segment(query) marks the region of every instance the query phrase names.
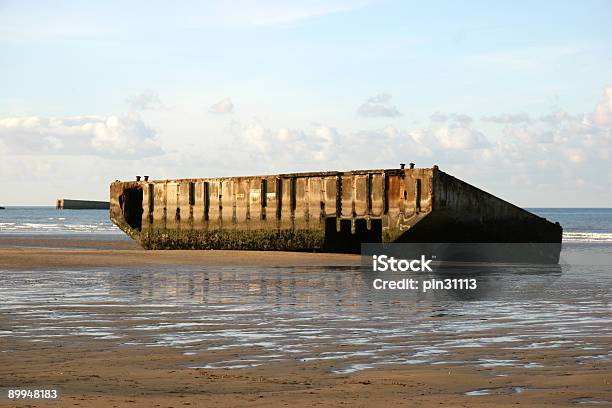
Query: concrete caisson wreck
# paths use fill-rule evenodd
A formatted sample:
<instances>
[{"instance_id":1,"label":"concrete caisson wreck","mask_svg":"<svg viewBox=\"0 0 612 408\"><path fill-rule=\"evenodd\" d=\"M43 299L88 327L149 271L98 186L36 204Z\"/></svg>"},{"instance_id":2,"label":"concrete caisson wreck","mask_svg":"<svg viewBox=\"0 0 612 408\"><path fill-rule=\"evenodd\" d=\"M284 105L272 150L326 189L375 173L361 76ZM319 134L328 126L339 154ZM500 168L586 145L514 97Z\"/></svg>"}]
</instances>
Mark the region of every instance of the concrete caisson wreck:
<instances>
[{"instance_id":1,"label":"concrete caisson wreck","mask_svg":"<svg viewBox=\"0 0 612 408\"><path fill-rule=\"evenodd\" d=\"M231 249L359 252L360 244L367 242L511 242L561 243L562 227L492 195L439 170L437 166L430 168L416 168L411 164L409 168L331 172L300 173L259 176L149 181L148 177L134 181L112 183L110 189L110 217L113 222L147 249Z\"/></svg>"}]
</instances>

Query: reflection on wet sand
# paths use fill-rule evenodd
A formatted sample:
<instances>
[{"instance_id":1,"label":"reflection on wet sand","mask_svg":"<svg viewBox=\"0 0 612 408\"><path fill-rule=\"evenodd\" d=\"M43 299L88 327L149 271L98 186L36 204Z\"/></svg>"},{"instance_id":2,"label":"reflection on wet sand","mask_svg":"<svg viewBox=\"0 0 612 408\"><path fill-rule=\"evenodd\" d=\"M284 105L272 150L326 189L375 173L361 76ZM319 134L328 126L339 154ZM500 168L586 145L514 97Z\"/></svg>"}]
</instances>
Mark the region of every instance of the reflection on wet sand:
<instances>
[{"instance_id":1,"label":"reflection on wet sand","mask_svg":"<svg viewBox=\"0 0 612 408\"><path fill-rule=\"evenodd\" d=\"M519 358L523 351L564 347L580 350L577 359L610 359L609 341L612 330L609 302L609 278L604 268L581 269L581 276L572 268L558 266L553 268L490 266L485 269L447 270L437 276L471 275L478 279L479 289L475 291L434 291L426 293L406 291L377 291L372 289L373 274L356 267L181 267L69 270L41 272L3 271L0 337L21 339L36 342L56 342L75 335L87 341L98 339L125 345L156 347L177 347L200 362L191 366L205 368L234 368L253 367L286 360L304 362L333 361L331 372L346 373L388 364L468 364L491 369L502 367L537 367L541 364ZM518 350L515 358L498 358L494 355L462 352L466 350L488 350L492 348ZM240 349L238 358L215 360L213 350ZM583 279L585 273L598 284L590 284Z\"/></svg>"}]
</instances>

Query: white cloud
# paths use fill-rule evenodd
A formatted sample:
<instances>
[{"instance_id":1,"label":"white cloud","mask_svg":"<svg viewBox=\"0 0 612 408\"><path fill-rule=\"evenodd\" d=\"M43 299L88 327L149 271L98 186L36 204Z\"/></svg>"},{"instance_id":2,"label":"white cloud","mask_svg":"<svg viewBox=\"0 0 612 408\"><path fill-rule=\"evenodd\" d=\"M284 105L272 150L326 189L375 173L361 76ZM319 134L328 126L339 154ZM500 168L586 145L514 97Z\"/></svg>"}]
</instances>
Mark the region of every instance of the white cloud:
<instances>
[{"instance_id":1,"label":"white cloud","mask_svg":"<svg viewBox=\"0 0 612 408\"><path fill-rule=\"evenodd\" d=\"M359 116L372 118L379 117L397 117L402 115L395 106L390 104L392 96L389 94L382 93L371 97L365 103L358 107L357 112Z\"/></svg>"},{"instance_id":2,"label":"white cloud","mask_svg":"<svg viewBox=\"0 0 612 408\"><path fill-rule=\"evenodd\" d=\"M254 123L238 127L238 136L240 143L246 145L248 151L252 151L251 146L256 152L271 154L275 161L300 162L307 161L322 162L334 157L340 137L336 129L322 125L316 125L308 129L292 129L284 127L276 129L267 128L259 123Z\"/></svg>"},{"instance_id":3,"label":"white cloud","mask_svg":"<svg viewBox=\"0 0 612 408\"><path fill-rule=\"evenodd\" d=\"M565 200L566 206L568 202L581 202L579 197L585 196L582 202L595 202L601 205L612 198L609 192L612 187L602 176L610 172L609 157L612 157L612 129L601 126L601 111L605 112L606 104L605 100L596 107L594 112L585 116L558 111L533 120L529 123L507 124L502 133L503 137L492 145L491 155L482 156L490 165L490 177L496 177L502 180L510 180L510 184L530 186L543 203L552 198L556 200Z\"/></svg>"},{"instance_id":4,"label":"white cloud","mask_svg":"<svg viewBox=\"0 0 612 408\"><path fill-rule=\"evenodd\" d=\"M566 122L575 120L579 118L579 115L570 115L569 113L562 111L556 111L549 114L545 115L539 117L539 120L546 123L550 125L557 125Z\"/></svg>"},{"instance_id":5,"label":"white cloud","mask_svg":"<svg viewBox=\"0 0 612 408\"><path fill-rule=\"evenodd\" d=\"M378 104L373 104L367 103L360 106L357 111L360 116L367 117L397 117L402 115L395 106L386 106Z\"/></svg>"},{"instance_id":6,"label":"white cloud","mask_svg":"<svg viewBox=\"0 0 612 408\"><path fill-rule=\"evenodd\" d=\"M472 118L469 115L463 114L452 113L448 114L441 112L434 112L430 117L430 121L438 123L453 122L460 125L467 125L472 122Z\"/></svg>"},{"instance_id":7,"label":"white cloud","mask_svg":"<svg viewBox=\"0 0 612 408\"><path fill-rule=\"evenodd\" d=\"M379 94L369 98L367 102L370 103L389 103L393 96L387 93L382 93L380 94Z\"/></svg>"},{"instance_id":8,"label":"white cloud","mask_svg":"<svg viewBox=\"0 0 612 408\"><path fill-rule=\"evenodd\" d=\"M430 116L430 120L433 122L441 123L449 121L448 120L448 115L445 114L440 112L435 112Z\"/></svg>"},{"instance_id":9,"label":"white cloud","mask_svg":"<svg viewBox=\"0 0 612 408\"><path fill-rule=\"evenodd\" d=\"M484 135L480 132L463 125L452 125L432 129L431 132L436 141L444 148L456 150L483 148L489 146L489 143Z\"/></svg>"},{"instance_id":10,"label":"white cloud","mask_svg":"<svg viewBox=\"0 0 612 408\"><path fill-rule=\"evenodd\" d=\"M140 94L131 96L125 99L131 110L152 110L161 108L162 104L158 94L150 90L147 90Z\"/></svg>"},{"instance_id":11,"label":"white cloud","mask_svg":"<svg viewBox=\"0 0 612 408\"><path fill-rule=\"evenodd\" d=\"M520 126L509 126L504 129L503 134L508 137L515 140L517 142L530 144L539 143L549 143L554 142L555 136L554 132L549 129L544 129L526 126L525 124Z\"/></svg>"},{"instance_id":12,"label":"white cloud","mask_svg":"<svg viewBox=\"0 0 612 408\"><path fill-rule=\"evenodd\" d=\"M234 109L234 105L229 97L227 97L222 99L214 104L210 106L209 111L210 113L219 114L227 114L232 113Z\"/></svg>"},{"instance_id":13,"label":"white cloud","mask_svg":"<svg viewBox=\"0 0 612 408\"><path fill-rule=\"evenodd\" d=\"M427 130L419 129L412 129L404 130L389 126L383 129L368 131L361 131L346 137L347 141L346 144L351 146L348 152L348 156L358 158L363 162L377 162L383 165L396 164L402 162L407 162L416 160L416 158L432 158L437 145L431 141L431 136Z\"/></svg>"},{"instance_id":14,"label":"white cloud","mask_svg":"<svg viewBox=\"0 0 612 408\"><path fill-rule=\"evenodd\" d=\"M484 116L480 119L485 122L491 122L501 124L509 124L526 123L530 123L532 120L530 116L526 113L513 113L509 114L505 114L489 116Z\"/></svg>"},{"instance_id":15,"label":"white cloud","mask_svg":"<svg viewBox=\"0 0 612 408\"><path fill-rule=\"evenodd\" d=\"M264 126L260 123L254 123L238 127L239 145L244 147L246 151L264 153L273 157L275 164L290 168L297 162L310 164L310 168L316 168L318 163L324 163L333 168L354 168L363 167L366 162L368 167L396 165L401 162L412 161L434 160L456 160L452 157L468 157L490 147L490 143L482 133L467 126L455 123L451 125L432 128L402 130L392 127L375 130L342 133L332 127L321 125L303 129L292 129L286 128L272 129ZM464 151L462 155L455 154L459 150Z\"/></svg>"},{"instance_id":16,"label":"white cloud","mask_svg":"<svg viewBox=\"0 0 612 408\"><path fill-rule=\"evenodd\" d=\"M137 114L128 114L127 115L102 117L96 116L86 116L61 118L23 117L12 117L0 119L0 139L5 147L4 149L12 154L43 155L90 155L105 156L113 158L143 157L161 154L162 150L157 143L154 130L147 126Z\"/></svg>"},{"instance_id":17,"label":"white cloud","mask_svg":"<svg viewBox=\"0 0 612 408\"><path fill-rule=\"evenodd\" d=\"M241 135L242 141L248 145L255 147L258 151L263 152L268 152L271 140L270 131L259 124L252 124L244 126L242 130Z\"/></svg>"},{"instance_id":18,"label":"white cloud","mask_svg":"<svg viewBox=\"0 0 612 408\"><path fill-rule=\"evenodd\" d=\"M451 117L454 122L464 125L466 125L472 122L472 118L470 116L463 114L453 114Z\"/></svg>"},{"instance_id":19,"label":"white cloud","mask_svg":"<svg viewBox=\"0 0 612 408\"><path fill-rule=\"evenodd\" d=\"M596 126L612 129L612 86L605 88L603 97L596 107L593 113L589 117L589 122Z\"/></svg>"},{"instance_id":20,"label":"white cloud","mask_svg":"<svg viewBox=\"0 0 612 408\"><path fill-rule=\"evenodd\" d=\"M567 148L569 149L563 149L563 151L564 155L568 158L570 162L578 164L579 163L581 163L585 161L585 152L581 149L571 148Z\"/></svg>"}]
</instances>

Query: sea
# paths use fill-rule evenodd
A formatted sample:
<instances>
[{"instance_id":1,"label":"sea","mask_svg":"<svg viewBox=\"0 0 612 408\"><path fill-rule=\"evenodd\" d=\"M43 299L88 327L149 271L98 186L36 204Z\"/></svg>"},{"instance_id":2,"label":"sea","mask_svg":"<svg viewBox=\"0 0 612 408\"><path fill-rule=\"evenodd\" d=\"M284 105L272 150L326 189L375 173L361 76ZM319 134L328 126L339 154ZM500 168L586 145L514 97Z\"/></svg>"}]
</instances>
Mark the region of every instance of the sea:
<instances>
[{"instance_id":1,"label":"sea","mask_svg":"<svg viewBox=\"0 0 612 408\"><path fill-rule=\"evenodd\" d=\"M0 234L20 234L24 235L35 234L91 234L118 235L122 232L110 222L108 210L59 210L54 207L10 207L0 210Z\"/></svg>"},{"instance_id":2,"label":"sea","mask_svg":"<svg viewBox=\"0 0 612 408\"><path fill-rule=\"evenodd\" d=\"M333 361L330 370L337 375L392 364L469 364L488 369L503 367L539 368L547 362L521 359L521 352L572 347L577 365L592 361L609 361L612 357L612 209L530 208L533 213L562 224L564 231L560 264L552 267L497 265L470 274L478 281L479 290L468 292L443 290L417 294L373 289L371 276L360 267L307 266L295 267L254 266L246 267L191 265L68 268L56 267L27 271L0 265L0 343L7 339L56 344L73 337L120 346L171 347L193 357L192 368L231 369L254 367L289 360L298 362ZM0 246L16 237L57 235L127 239L109 220L105 210L58 210L48 207L9 207L0 211ZM514 350L513 359L490 353L458 359L460 349L493 346L500 350ZM234 358L216 360L210 356L220 350L240 350Z\"/></svg>"},{"instance_id":3,"label":"sea","mask_svg":"<svg viewBox=\"0 0 612 408\"><path fill-rule=\"evenodd\" d=\"M109 221L108 210L58 210L53 207L6 207L5 211L0 209L0 234L92 234L119 235L123 233ZM527 208L527 210L552 222L559 222L564 228L563 240L577 242L612 242L612 208Z\"/></svg>"}]
</instances>

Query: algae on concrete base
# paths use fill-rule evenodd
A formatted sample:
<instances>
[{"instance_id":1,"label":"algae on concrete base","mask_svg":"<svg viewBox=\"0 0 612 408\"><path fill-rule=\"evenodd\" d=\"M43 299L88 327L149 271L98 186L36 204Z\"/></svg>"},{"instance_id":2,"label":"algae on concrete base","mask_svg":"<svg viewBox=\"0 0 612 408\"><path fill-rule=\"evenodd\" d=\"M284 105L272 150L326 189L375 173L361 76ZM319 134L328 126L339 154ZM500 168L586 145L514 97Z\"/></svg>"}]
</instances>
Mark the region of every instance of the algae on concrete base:
<instances>
[{"instance_id":1,"label":"algae on concrete base","mask_svg":"<svg viewBox=\"0 0 612 408\"><path fill-rule=\"evenodd\" d=\"M320 230L297 230L293 231L285 230L185 230L173 230L149 229L141 231L136 238L145 249L220 249L243 250L286 250L290 251L315 250L323 248L324 238L324 232Z\"/></svg>"}]
</instances>

